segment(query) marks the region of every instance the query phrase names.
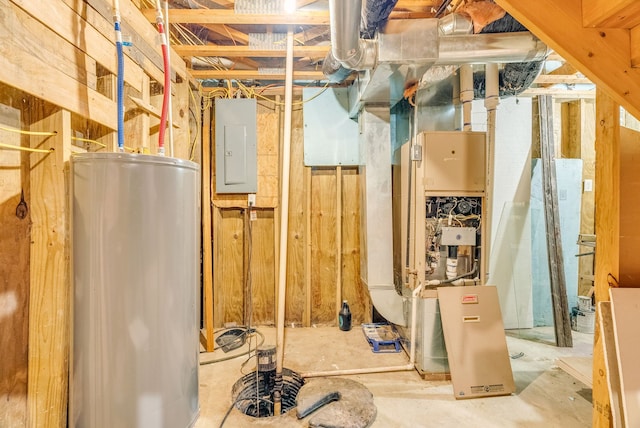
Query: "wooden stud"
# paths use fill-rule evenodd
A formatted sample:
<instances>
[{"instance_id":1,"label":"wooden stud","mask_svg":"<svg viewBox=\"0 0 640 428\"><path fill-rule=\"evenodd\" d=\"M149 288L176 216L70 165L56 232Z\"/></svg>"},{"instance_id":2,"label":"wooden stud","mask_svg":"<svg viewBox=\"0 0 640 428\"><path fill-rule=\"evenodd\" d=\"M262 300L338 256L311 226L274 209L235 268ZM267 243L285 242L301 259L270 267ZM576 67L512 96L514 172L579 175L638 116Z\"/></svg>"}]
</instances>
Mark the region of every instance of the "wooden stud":
<instances>
[{"instance_id":1,"label":"wooden stud","mask_svg":"<svg viewBox=\"0 0 640 428\"><path fill-rule=\"evenodd\" d=\"M55 136L48 137L34 136L30 139L32 148L53 149L51 153L32 153L30 181L31 189L31 216L32 220L30 266L29 343L28 403L28 426L39 427L61 427L67 425L67 407L69 364L69 341L70 279L68 221L68 194L66 176L71 150L71 112L60 110L30 125L32 131L58 132Z\"/></svg>"},{"instance_id":2,"label":"wooden stud","mask_svg":"<svg viewBox=\"0 0 640 428\"><path fill-rule=\"evenodd\" d=\"M596 138L595 142L596 158L596 190L595 194L596 242L595 296L596 302L609 301L609 285L616 282L619 275L620 243L620 175L619 105L601 89L597 89L596 104ZM604 351L600 329L596 323L594 337L593 360L593 414L592 427L597 428L608 428L611 424L610 398L608 391Z\"/></svg>"},{"instance_id":3,"label":"wooden stud","mask_svg":"<svg viewBox=\"0 0 640 428\"><path fill-rule=\"evenodd\" d=\"M540 113L542 160L542 168L544 196L545 222L546 226L552 301L553 307L556 345L560 347L572 347L572 341L568 302L564 272L563 254L560 233L560 221L558 207L557 184L555 170L554 143L552 119L552 101L550 96L539 97Z\"/></svg>"},{"instance_id":4,"label":"wooden stud","mask_svg":"<svg viewBox=\"0 0 640 428\"><path fill-rule=\"evenodd\" d=\"M575 105L580 108L576 126L579 130L580 156L583 162L582 178L584 183L581 201L581 206L580 233L583 235L595 235L595 193L594 188L598 185L595 181L595 102L588 100L583 100ZM593 288L595 261L595 255L588 255L579 257L579 284L578 291L579 295L588 295ZM580 253L594 251L593 247L586 247L582 246ZM587 191L587 180L591 180L592 186L592 191Z\"/></svg>"},{"instance_id":5,"label":"wooden stud","mask_svg":"<svg viewBox=\"0 0 640 428\"><path fill-rule=\"evenodd\" d=\"M0 201L0 247L0 293L3 311L0 347L2 354L0 361L0 402L0 427L26 427L27 412L29 285L30 219L28 209L30 205L29 190L29 154L13 150L0 150ZM18 129L22 128L22 117L19 105L11 106L12 92L2 87L0 94L2 107L0 111L0 123ZM20 146L29 139L16 133L3 133L2 143ZM18 215L17 209L21 202L23 195L27 210Z\"/></svg>"},{"instance_id":6,"label":"wooden stud","mask_svg":"<svg viewBox=\"0 0 640 428\"><path fill-rule=\"evenodd\" d=\"M203 345L207 352L212 352L215 346L214 341L213 274L213 254L212 217L211 212L212 208L211 191L211 135L210 131L211 119L211 109L207 108L203 111L202 130L202 148L201 171L202 188L201 193L202 224L203 262L203 300L204 326L205 332Z\"/></svg>"},{"instance_id":7,"label":"wooden stud","mask_svg":"<svg viewBox=\"0 0 640 428\"><path fill-rule=\"evenodd\" d=\"M305 187L305 288L305 307L303 323L305 327L309 327L311 324L312 299L311 290L312 248L312 239L311 235L312 231L311 224L311 220L312 204L311 199L312 167L305 167L304 171Z\"/></svg>"},{"instance_id":8,"label":"wooden stud","mask_svg":"<svg viewBox=\"0 0 640 428\"><path fill-rule=\"evenodd\" d=\"M341 309L342 295L343 295L342 290L342 166L337 166L336 169L336 243L336 260L335 264L336 276L336 323L339 324L339 313Z\"/></svg>"}]
</instances>

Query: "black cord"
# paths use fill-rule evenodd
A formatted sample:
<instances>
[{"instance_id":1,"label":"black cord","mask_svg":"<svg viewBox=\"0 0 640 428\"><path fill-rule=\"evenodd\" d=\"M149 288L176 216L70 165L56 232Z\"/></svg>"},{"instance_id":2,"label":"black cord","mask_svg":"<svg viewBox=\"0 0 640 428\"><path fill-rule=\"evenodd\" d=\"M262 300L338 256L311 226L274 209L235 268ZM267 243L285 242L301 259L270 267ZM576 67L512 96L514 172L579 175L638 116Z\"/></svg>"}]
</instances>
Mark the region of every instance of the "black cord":
<instances>
[{"instance_id":1,"label":"black cord","mask_svg":"<svg viewBox=\"0 0 640 428\"><path fill-rule=\"evenodd\" d=\"M246 351L241 353L228 356L216 359L205 361L198 363L201 365L205 365L217 363L230 360L242 356L249 354L252 350L251 349L250 341L249 344L249 349ZM246 329L248 330L252 330L251 336L256 335L260 336L260 342L254 350L263 344L265 339L263 334L259 331L254 329ZM237 328L236 326L232 328Z\"/></svg>"},{"instance_id":2,"label":"black cord","mask_svg":"<svg viewBox=\"0 0 640 428\"><path fill-rule=\"evenodd\" d=\"M252 398L248 398L238 397L231 405L226 412L224 417L219 426L219 428L223 428L223 426L231 412L237 403L241 401L252 400L254 399ZM256 402L261 401L273 404L273 402L264 398L256 397Z\"/></svg>"}]
</instances>

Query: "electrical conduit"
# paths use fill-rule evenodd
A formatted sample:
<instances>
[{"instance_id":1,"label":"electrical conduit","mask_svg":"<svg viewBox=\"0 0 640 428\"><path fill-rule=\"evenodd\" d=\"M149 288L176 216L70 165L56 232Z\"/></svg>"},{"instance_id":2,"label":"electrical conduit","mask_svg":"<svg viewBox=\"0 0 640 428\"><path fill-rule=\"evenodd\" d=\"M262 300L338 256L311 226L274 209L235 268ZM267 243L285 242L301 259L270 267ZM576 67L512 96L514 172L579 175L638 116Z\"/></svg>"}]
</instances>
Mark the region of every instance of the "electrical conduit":
<instances>
[{"instance_id":1,"label":"electrical conduit","mask_svg":"<svg viewBox=\"0 0 640 428\"><path fill-rule=\"evenodd\" d=\"M164 90L158 142L158 155L164 156L165 152L164 143L166 131L167 117L168 107L170 95L171 71L169 62L167 38L164 27L164 23L161 2L160 0L156 0L156 20L157 28L161 38L161 45L163 58L164 76Z\"/></svg>"},{"instance_id":2,"label":"electrical conduit","mask_svg":"<svg viewBox=\"0 0 640 428\"><path fill-rule=\"evenodd\" d=\"M117 144L119 152L124 152L124 62L123 45L121 27L121 18L120 13L119 0L114 0L114 27L116 39L117 63Z\"/></svg>"},{"instance_id":3,"label":"electrical conduit","mask_svg":"<svg viewBox=\"0 0 640 428\"><path fill-rule=\"evenodd\" d=\"M420 284L412 291L411 325L410 342L410 356L408 364L395 366L388 366L373 368L347 369L341 370L324 371L308 372L301 375L303 378L351 375L388 372L407 371L413 370L415 366L416 342L417 316L417 302L420 297L420 293L422 289L422 284Z\"/></svg>"}]
</instances>

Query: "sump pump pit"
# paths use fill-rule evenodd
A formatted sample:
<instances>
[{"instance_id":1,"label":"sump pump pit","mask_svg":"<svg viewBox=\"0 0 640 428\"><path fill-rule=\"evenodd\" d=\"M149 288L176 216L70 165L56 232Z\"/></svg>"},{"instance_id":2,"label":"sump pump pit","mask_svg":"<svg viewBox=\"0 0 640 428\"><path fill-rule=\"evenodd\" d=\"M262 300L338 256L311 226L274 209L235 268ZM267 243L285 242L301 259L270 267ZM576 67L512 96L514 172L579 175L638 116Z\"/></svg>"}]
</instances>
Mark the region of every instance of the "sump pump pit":
<instances>
[{"instance_id":1,"label":"sump pump pit","mask_svg":"<svg viewBox=\"0 0 640 428\"><path fill-rule=\"evenodd\" d=\"M246 415L261 418L274 416L274 403L273 396L275 387L276 375L275 346L258 347L257 354L257 370L242 377L235 383L232 389L233 406ZM281 412L283 414L296 407L297 396L300 389L304 384L304 380L298 373L283 367L282 378Z\"/></svg>"}]
</instances>

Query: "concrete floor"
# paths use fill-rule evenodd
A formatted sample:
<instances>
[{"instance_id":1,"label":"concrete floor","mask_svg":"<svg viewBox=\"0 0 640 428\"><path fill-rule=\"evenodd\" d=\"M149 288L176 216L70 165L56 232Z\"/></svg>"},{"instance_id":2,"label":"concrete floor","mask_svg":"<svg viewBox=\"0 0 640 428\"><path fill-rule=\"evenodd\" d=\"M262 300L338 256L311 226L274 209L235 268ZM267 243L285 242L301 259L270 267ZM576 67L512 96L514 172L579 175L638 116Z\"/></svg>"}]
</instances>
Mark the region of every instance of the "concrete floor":
<instances>
[{"instance_id":1,"label":"concrete floor","mask_svg":"<svg viewBox=\"0 0 640 428\"><path fill-rule=\"evenodd\" d=\"M411 427L541 427L583 427L591 425L591 389L555 366L555 359L565 356L592 356L592 335L573 332L574 348L556 348L553 344L553 328L538 328L528 330L508 331L507 339L510 355L525 353L522 357L510 360L518 392L510 396L462 400L454 399L451 383L447 381L430 382L422 380L416 371L348 376L368 387L373 395L378 414L372 428ZM407 354L378 354L371 352L360 328L355 326L351 332L343 332L334 327L287 328L285 332L285 349L284 366L300 373L309 371L402 365L408 362ZM231 403L231 387L242 376L241 365L246 360L246 356L200 367L200 416L195 428L210 428L219 426ZM307 420L297 421L294 410L277 418L250 418L233 409L225 423L224 428L257 426L288 427L307 427ZM266 337L265 344L275 344L275 328L258 328ZM201 361L229 356L218 350L211 354L201 353ZM251 360L242 371L246 373L253 369L255 360Z\"/></svg>"}]
</instances>

